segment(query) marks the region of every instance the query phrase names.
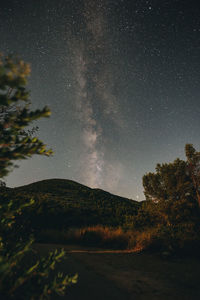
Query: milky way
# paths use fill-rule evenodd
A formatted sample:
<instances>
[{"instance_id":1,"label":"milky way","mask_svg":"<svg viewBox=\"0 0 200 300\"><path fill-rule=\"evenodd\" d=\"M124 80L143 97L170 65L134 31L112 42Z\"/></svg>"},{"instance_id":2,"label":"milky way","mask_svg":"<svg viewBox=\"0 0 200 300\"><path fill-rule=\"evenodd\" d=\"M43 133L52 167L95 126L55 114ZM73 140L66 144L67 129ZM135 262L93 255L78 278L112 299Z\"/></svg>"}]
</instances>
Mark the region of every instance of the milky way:
<instances>
[{"instance_id":1,"label":"milky way","mask_svg":"<svg viewBox=\"0 0 200 300\"><path fill-rule=\"evenodd\" d=\"M30 63L32 70L28 88L31 92L30 98L35 109L48 105L52 112L51 118L40 121L35 125L39 126L38 136L56 152L52 158L35 157L20 163L20 167L7 177L7 186L16 186L48 178L62 178L71 179L93 187L98 187L129 198L143 200L142 176L147 172L154 171L157 163L170 162L178 157L184 159L184 145L192 142L198 151L200 147L199 129L200 125L200 87L199 83L200 45L200 4L195 0L75 0L40 0L11 0L0 2L0 53L17 53L21 58Z\"/></svg>"},{"instance_id":2,"label":"milky way","mask_svg":"<svg viewBox=\"0 0 200 300\"><path fill-rule=\"evenodd\" d=\"M106 10L105 2L85 1L82 13L83 19L80 30L85 39L77 40L72 41L74 45L71 49L74 56L74 75L77 82L76 89L76 106L79 118L83 126L82 133L82 141L84 145L84 150L81 157L80 174L82 182L92 187L105 187L112 188L117 184L120 177L119 170L119 164L106 162L104 155L106 148L104 137L105 131L102 127L102 123L106 118L109 122L113 122L117 126L123 126L122 118L117 100L115 96L112 92L114 85L112 73L112 69L109 64L108 60L109 56L108 42L110 42L106 30L108 26L105 14Z\"/></svg>"}]
</instances>

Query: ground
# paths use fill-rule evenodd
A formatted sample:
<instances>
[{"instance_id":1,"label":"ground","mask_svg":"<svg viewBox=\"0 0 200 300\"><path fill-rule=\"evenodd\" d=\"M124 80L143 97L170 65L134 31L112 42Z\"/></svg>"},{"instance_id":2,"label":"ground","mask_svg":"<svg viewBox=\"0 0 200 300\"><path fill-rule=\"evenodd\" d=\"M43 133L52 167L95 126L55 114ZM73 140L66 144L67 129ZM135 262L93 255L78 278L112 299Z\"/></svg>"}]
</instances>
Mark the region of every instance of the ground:
<instances>
[{"instance_id":1,"label":"ground","mask_svg":"<svg viewBox=\"0 0 200 300\"><path fill-rule=\"evenodd\" d=\"M82 249L78 249L72 246L63 246L67 252L67 259L59 266L58 270L68 273L79 273L79 278L78 283L69 289L66 296L61 299L66 300L108 300L147 300L200 300L200 259L194 258L177 258L165 259L157 254L118 252L110 252ZM57 245L36 245L41 252L61 247Z\"/></svg>"}]
</instances>

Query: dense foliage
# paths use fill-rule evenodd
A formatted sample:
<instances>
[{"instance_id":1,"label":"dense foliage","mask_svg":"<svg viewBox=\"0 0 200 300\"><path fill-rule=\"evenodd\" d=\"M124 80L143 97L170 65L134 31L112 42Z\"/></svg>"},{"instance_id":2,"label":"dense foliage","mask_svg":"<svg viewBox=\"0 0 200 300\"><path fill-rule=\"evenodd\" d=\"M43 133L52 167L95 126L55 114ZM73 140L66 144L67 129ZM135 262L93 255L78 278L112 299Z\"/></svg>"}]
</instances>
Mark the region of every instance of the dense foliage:
<instances>
[{"instance_id":1,"label":"dense foliage","mask_svg":"<svg viewBox=\"0 0 200 300\"><path fill-rule=\"evenodd\" d=\"M31 250L33 239L26 230L26 235L23 229L23 225L18 222L19 218L23 219L25 210L33 205L34 200L27 198L17 200L4 194L6 188L3 186L0 202L0 299L47 299L54 293L63 295L68 284L77 281L75 277L71 278L62 274L53 275L52 272L56 264L64 255L64 251L58 252L50 253L48 257L39 259ZM30 110L30 103L28 99L29 95L26 88L27 80L30 70L29 66L22 61L8 57L5 58L1 57L0 62L0 178L2 178L10 172L16 160L28 158L35 154L46 155L50 155L52 150L47 150L45 145L37 138L25 133L24 128L29 125L31 122L40 118L49 116L50 112L48 108L34 111Z\"/></svg>"},{"instance_id":2,"label":"dense foliage","mask_svg":"<svg viewBox=\"0 0 200 300\"><path fill-rule=\"evenodd\" d=\"M200 154L196 152L192 145L188 144L185 146L187 161L176 159L173 163L157 164L155 173L149 173L144 175L143 180L144 192L147 199L142 205L135 220L135 228L139 228L144 231L154 227L154 235L156 233L156 237L154 236L154 240L158 239L162 240L162 245L168 249L182 248L187 247L194 251L194 244L199 250L200 240L200 226L199 222L200 218L199 203L199 182L200 184L199 162Z\"/></svg>"},{"instance_id":3,"label":"dense foliage","mask_svg":"<svg viewBox=\"0 0 200 300\"><path fill-rule=\"evenodd\" d=\"M171 163L157 164L156 169L156 173L149 173L143 176L143 180L144 192L147 200L151 200L156 201L174 199L172 200L180 199L188 195L194 196L195 192L192 182L192 180L188 172L188 167L187 162L179 159L177 159Z\"/></svg>"}]
</instances>

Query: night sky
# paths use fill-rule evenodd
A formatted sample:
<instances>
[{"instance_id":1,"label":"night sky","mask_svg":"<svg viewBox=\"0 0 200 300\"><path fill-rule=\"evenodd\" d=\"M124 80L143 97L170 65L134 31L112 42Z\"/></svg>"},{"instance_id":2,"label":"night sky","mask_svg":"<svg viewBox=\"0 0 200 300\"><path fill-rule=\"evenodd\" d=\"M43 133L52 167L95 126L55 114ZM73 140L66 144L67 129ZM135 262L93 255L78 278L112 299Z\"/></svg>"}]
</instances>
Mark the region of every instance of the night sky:
<instances>
[{"instance_id":1,"label":"night sky","mask_svg":"<svg viewBox=\"0 0 200 300\"><path fill-rule=\"evenodd\" d=\"M17 186L48 178L60 178L71 179L92 187L97 187L119 195L143 201L142 176L147 172L154 171L156 163L169 162L178 157L184 159L184 147L186 143L193 143L196 148L200 149L200 21L200 1L186 0L41 0L7 0L0 3L0 52L17 54L24 60L30 63L32 71L28 87L31 93L32 108L41 108L47 104L52 112L51 118L42 120L33 125L39 125L39 137L54 150L55 154L50 158L36 156L29 160L20 162L20 168L16 169L8 176L6 181L8 186Z\"/></svg>"}]
</instances>

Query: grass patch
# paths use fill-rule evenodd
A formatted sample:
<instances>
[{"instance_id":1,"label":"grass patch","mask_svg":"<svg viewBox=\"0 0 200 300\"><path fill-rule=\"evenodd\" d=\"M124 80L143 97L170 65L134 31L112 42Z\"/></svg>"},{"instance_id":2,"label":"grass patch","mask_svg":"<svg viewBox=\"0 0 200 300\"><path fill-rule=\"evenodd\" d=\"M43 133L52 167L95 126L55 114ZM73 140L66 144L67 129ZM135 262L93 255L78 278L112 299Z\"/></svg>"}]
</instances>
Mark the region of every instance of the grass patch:
<instances>
[{"instance_id":1,"label":"grass patch","mask_svg":"<svg viewBox=\"0 0 200 300\"><path fill-rule=\"evenodd\" d=\"M104 227L99 225L99 226L88 227L84 228L76 229L77 228L72 228L66 231L50 230L42 230L40 233L37 241L44 243L54 243L71 244L75 244L92 247L97 247L111 249L125 249L129 248L129 245L132 233L123 231L121 228L116 228Z\"/></svg>"},{"instance_id":2,"label":"grass patch","mask_svg":"<svg viewBox=\"0 0 200 300\"><path fill-rule=\"evenodd\" d=\"M115 249L119 250L132 249L137 252L140 251L145 251L165 253L190 253L199 252L200 246L200 240L190 232L186 235L186 228L182 234L183 229L160 226L149 228L142 231L130 230L124 230L121 228L114 228L97 225L99 226L94 226L82 228L72 228L65 231L51 230L45 230L41 231L37 242L46 243L67 244L108 249ZM184 233L184 239L182 236Z\"/></svg>"},{"instance_id":3,"label":"grass patch","mask_svg":"<svg viewBox=\"0 0 200 300\"><path fill-rule=\"evenodd\" d=\"M69 231L69 239L74 242L79 243L82 245L89 246L105 248L114 249L126 249L128 248L130 236L129 236L128 232L124 232L121 228L112 228L100 226L93 226L95 227L90 227L74 230Z\"/></svg>"}]
</instances>

